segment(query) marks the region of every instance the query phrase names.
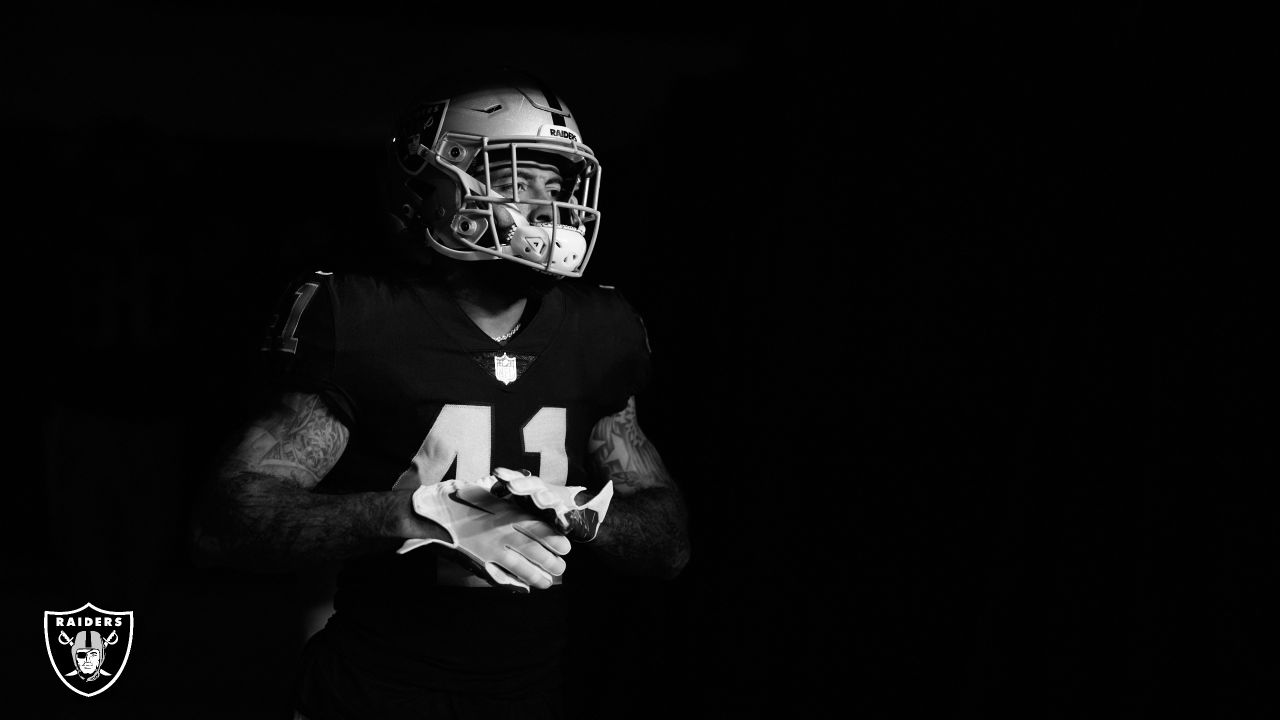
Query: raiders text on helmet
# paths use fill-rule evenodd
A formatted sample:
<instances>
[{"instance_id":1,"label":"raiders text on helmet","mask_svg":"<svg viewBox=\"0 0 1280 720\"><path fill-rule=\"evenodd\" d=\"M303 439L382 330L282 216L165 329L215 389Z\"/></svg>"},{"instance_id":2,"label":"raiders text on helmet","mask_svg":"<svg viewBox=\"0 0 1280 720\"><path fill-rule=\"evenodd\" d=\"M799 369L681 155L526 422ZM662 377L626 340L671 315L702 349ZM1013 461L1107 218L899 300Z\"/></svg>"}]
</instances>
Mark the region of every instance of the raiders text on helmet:
<instances>
[{"instance_id":1,"label":"raiders text on helmet","mask_svg":"<svg viewBox=\"0 0 1280 720\"><path fill-rule=\"evenodd\" d=\"M431 248L447 256L468 261L507 259L561 277L580 277L593 249L600 222L598 203L601 170L593 151L581 141L581 133L571 112L560 98L533 80L517 78L477 84L476 89L417 104L402 123L392 143L394 209L400 228L421 233ZM521 197L517 182L509 199L493 190L492 174L497 170L536 166L554 167L561 177L561 189L554 198ZM518 206L534 207L538 218L554 218L553 222L529 220Z\"/></svg>"}]
</instances>

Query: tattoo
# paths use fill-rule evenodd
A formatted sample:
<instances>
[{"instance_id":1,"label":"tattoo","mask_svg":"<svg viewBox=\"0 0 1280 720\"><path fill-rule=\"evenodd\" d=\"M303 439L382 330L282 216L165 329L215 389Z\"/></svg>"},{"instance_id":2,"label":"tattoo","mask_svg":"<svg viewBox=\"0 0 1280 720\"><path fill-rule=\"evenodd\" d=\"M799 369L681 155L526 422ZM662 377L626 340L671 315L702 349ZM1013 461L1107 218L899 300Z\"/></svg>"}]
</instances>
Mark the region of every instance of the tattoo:
<instances>
[{"instance_id":1,"label":"tattoo","mask_svg":"<svg viewBox=\"0 0 1280 720\"><path fill-rule=\"evenodd\" d=\"M636 418L634 398L630 398L625 409L597 422L588 441L588 450L591 466L614 483L615 494L598 537L590 546L598 554L609 559L614 566L636 573L671 578L687 564L690 552L687 525L687 511L682 496L656 450L641 430Z\"/></svg>"},{"instance_id":2,"label":"tattoo","mask_svg":"<svg viewBox=\"0 0 1280 720\"><path fill-rule=\"evenodd\" d=\"M332 415L317 395L288 395L286 401L293 412L285 416L279 431L279 438L276 444L270 448L262 460L264 466L298 467L306 470L318 481L333 467L345 446L348 438L348 429Z\"/></svg>"},{"instance_id":3,"label":"tattoo","mask_svg":"<svg viewBox=\"0 0 1280 720\"><path fill-rule=\"evenodd\" d=\"M326 563L367 551L395 548L395 542L387 538L394 533L397 505L408 502L403 493L363 493L348 495L329 495L310 492L340 459L350 433L316 395L296 393L283 396L277 409L250 425L238 446L223 460L199 508L193 533L197 552L204 558L253 569L279 569Z\"/></svg>"},{"instance_id":4,"label":"tattoo","mask_svg":"<svg viewBox=\"0 0 1280 720\"><path fill-rule=\"evenodd\" d=\"M243 441L229 459L225 469L231 472L249 471L280 478L304 489L312 488L331 470L345 449L349 434L347 428L329 412L322 399L312 394L293 393L285 396L275 412L253 424Z\"/></svg>"},{"instance_id":5,"label":"tattoo","mask_svg":"<svg viewBox=\"0 0 1280 720\"><path fill-rule=\"evenodd\" d=\"M674 485L657 451L642 431L636 419L635 397L629 399L626 408L617 414L604 418L595 425L588 440L588 452L592 462L609 479L613 480L615 492L626 494L645 487L670 487Z\"/></svg>"}]
</instances>

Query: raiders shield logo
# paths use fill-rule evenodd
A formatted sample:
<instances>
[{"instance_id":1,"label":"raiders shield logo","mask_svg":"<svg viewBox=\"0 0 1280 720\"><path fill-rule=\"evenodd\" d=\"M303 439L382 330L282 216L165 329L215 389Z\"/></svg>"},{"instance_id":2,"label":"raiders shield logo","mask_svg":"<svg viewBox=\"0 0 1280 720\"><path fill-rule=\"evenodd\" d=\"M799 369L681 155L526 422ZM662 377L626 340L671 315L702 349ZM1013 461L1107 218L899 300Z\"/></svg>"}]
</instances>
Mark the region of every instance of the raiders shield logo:
<instances>
[{"instance_id":1,"label":"raiders shield logo","mask_svg":"<svg viewBox=\"0 0 1280 720\"><path fill-rule=\"evenodd\" d=\"M44 629L47 653L55 672L64 685L81 696L92 697L103 692L119 678L129 657L133 634L133 611L119 612L103 610L87 603L79 609L68 611L44 611Z\"/></svg>"}]
</instances>

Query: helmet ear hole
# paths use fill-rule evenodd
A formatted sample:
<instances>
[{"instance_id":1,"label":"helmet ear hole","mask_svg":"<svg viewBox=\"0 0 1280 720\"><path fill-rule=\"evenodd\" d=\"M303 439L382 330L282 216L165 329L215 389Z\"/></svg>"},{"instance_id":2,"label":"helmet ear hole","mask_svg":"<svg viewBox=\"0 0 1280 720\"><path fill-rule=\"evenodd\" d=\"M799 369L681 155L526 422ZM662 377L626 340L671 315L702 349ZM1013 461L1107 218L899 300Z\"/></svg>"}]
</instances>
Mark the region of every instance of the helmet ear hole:
<instances>
[{"instance_id":1,"label":"helmet ear hole","mask_svg":"<svg viewBox=\"0 0 1280 720\"><path fill-rule=\"evenodd\" d=\"M451 227L454 233L461 237L473 242L488 229L488 223L485 219L461 214L454 216Z\"/></svg>"},{"instance_id":2,"label":"helmet ear hole","mask_svg":"<svg viewBox=\"0 0 1280 720\"><path fill-rule=\"evenodd\" d=\"M466 167L469 159L469 153L467 148L460 144L455 142L446 142L442 149L442 156L449 162L457 166Z\"/></svg>"}]
</instances>

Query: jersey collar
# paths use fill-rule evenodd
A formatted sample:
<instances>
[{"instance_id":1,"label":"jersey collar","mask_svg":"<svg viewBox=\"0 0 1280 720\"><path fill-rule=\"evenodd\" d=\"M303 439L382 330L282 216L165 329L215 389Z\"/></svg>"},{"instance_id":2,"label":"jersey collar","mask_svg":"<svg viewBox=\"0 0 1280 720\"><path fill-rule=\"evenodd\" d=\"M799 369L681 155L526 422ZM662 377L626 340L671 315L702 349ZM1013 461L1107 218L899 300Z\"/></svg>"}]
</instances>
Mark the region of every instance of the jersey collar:
<instances>
[{"instance_id":1,"label":"jersey collar","mask_svg":"<svg viewBox=\"0 0 1280 720\"><path fill-rule=\"evenodd\" d=\"M476 325L444 287L437 285L432 285L428 294L428 304L432 311L432 315L460 349L469 354L503 352L514 354L540 355L555 337L563 321L565 303L562 291L555 286L542 296L532 317L521 319L523 325L519 332L504 345L496 341L485 333Z\"/></svg>"}]
</instances>

